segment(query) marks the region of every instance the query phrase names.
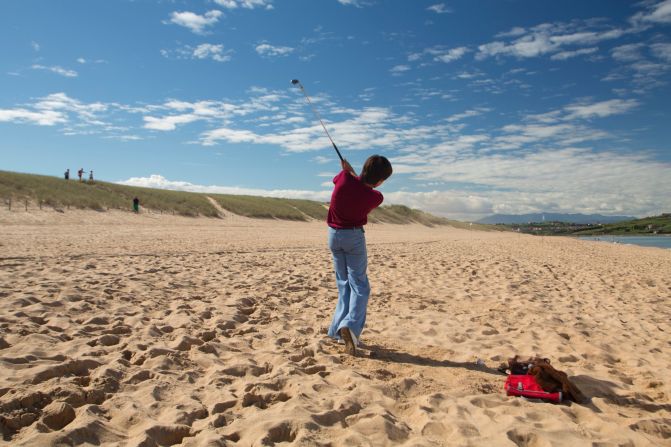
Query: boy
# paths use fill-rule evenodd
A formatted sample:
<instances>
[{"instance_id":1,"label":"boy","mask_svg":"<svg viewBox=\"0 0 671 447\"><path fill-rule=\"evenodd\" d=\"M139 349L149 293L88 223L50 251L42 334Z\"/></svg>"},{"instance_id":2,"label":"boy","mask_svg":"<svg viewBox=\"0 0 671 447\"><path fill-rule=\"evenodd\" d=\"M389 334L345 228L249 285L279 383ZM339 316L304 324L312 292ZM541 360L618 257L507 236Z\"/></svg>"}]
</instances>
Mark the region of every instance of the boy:
<instances>
[{"instance_id":1,"label":"boy","mask_svg":"<svg viewBox=\"0 0 671 447\"><path fill-rule=\"evenodd\" d=\"M392 173L391 163L383 156L373 155L366 160L360 176L357 177L352 167L346 160L342 161L342 170L333 180L335 185L332 195L327 220L329 228L329 247L332 252L338 290L338 300L331 325L328 331L330 337L344 340L347 354L356 355L356 347L365 323L367 306L370 290L367 274L367 252L363 226L367 223L367 215L383 202L383 195L374 189L382 184Z\"/></svg>"}]
</instances>

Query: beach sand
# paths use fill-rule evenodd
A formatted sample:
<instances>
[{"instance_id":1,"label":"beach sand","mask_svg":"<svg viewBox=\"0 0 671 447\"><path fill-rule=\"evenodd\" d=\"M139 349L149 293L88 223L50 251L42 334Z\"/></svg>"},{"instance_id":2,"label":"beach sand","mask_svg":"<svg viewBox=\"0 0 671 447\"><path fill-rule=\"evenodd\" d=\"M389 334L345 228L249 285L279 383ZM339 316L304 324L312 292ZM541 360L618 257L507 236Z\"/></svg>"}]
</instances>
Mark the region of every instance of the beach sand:
<instances>
[{"instance_id":1,"label":"beach sand","mask_svg":"<svg viewBox=\"0 0 671 447\"><path fill-rule=\"evenodd\" d=\"M325 336L337 295L324 224L248 219L231 215L215 219L107 212L0 212L0 421L4 443L13 445L248 446L277 445L328 446L649 446L671 445L671 250L552 238L413 225L368 225L366 232L372 293L359 357L351 357ZM592 401L585 404L555 404L506 396L497 366L514 355L548 357L556 368L565 371Z\"/></svg>"}]
</instances>

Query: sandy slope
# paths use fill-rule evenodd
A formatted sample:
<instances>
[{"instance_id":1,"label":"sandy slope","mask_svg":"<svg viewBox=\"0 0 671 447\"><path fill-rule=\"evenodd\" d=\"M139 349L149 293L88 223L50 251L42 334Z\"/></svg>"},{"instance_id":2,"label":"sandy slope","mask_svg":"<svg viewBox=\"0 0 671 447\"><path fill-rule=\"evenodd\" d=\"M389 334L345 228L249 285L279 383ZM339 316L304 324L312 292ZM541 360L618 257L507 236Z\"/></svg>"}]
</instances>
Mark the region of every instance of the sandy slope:
<instances>
[{"instance_id":1,"label":"sandy slope","mask_svg":"<svg viewBox=\"0 0 671 447\"><path fill-rule=\"evenodd\" d=\"M5 443L16 445L271 445L290 442L299 445L511 445L548 446L671 445L671 251L665 250L516 235L413 226L372 225L367 232L373 293L360 358L347 357L321 333L329 321L336 293L324 224L250 220L230 215L220 220L120 213L71 212L0 213L0 421ZM549 356L555 366L566 371L592 400L588 405L556 405L505 396L496 366L514 353ZM480 357L487 366L475 366Z\"/></svg>"}]
</instances>

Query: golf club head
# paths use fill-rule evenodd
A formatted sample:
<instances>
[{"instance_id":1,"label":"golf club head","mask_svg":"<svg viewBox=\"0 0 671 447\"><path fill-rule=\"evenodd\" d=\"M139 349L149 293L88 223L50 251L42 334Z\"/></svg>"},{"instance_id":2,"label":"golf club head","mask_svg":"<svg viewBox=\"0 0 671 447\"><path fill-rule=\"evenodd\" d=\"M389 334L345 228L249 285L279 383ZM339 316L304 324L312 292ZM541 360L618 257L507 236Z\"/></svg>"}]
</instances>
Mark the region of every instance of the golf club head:
<instances>
[{"instance_id":1,"label":"golf club head","mask_svg":"<svg viewBox=\"0 0 671 447\"><path fill-rule=\"evenodd\" d=\"M300 84L300 81L297 79L292 79L291 82L292 85L295 85Z\"/></svg>"}]
</instances>

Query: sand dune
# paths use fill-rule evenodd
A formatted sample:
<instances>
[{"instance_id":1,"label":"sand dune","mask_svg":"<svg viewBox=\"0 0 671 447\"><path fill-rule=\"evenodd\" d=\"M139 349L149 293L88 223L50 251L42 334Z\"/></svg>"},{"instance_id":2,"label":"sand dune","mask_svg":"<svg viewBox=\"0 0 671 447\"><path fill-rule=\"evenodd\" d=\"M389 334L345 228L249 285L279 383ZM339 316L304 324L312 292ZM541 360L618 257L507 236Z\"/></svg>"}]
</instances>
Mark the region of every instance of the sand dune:
<instances>
[{"instance_id":1,"label":"sand dune","mask_svg":"<svg viewBox=\"0 0 671 447\"><path fill-rule=\"evenodd\" d=\"M253 220L230 215L223 219L198 219L122 213L69 212L64 214L46 211L39 213L0 212L0 427L4 443L14 445L257 446L263 445L552 446L671 445L671 251L594 242L415 226L371 225L367 230L372 295L359 358L345 356L342 347L324 336L337 295L324 224ZM504 396L503 377L494 368L514 354L546 356L592 399L588 404L555 404Z\"/></svg>"}]
</instances>

